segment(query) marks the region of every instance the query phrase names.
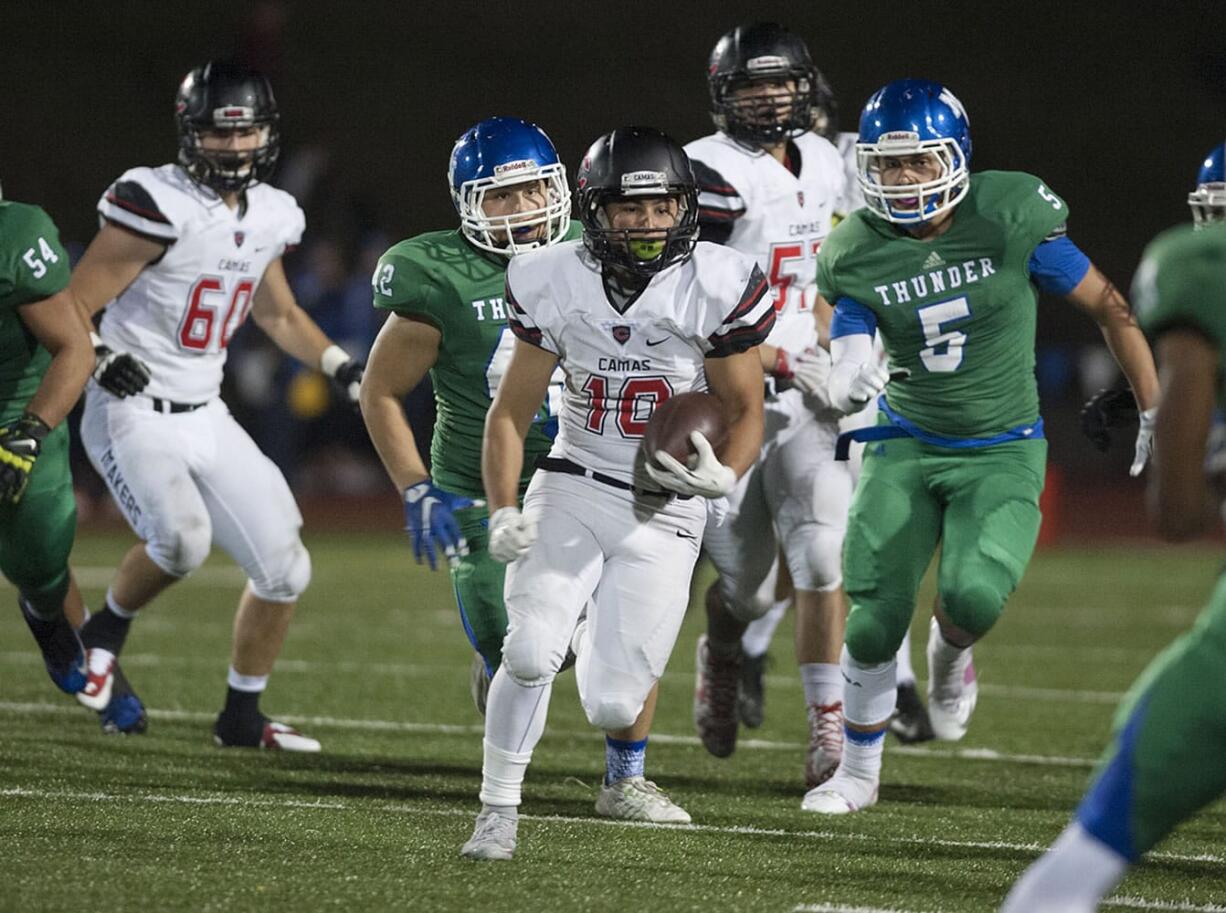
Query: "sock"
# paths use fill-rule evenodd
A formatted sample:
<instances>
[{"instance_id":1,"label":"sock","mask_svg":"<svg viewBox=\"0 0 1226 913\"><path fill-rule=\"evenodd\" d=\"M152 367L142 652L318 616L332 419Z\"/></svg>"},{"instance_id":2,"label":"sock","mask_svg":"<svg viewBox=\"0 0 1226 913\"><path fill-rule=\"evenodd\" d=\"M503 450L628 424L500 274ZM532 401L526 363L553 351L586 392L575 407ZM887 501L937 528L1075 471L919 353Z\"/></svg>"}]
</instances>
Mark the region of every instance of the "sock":
<instances>
[{"instance_id":1,"label":"sock","mask_svg":"<svg viewBox=\"0 0 1226 913\"><path fill-rule=\"evenodd\" d=\"M482 787L480 793L481 802L489 806L519 806L522 796L522 783L535 746L543 733L552 689L552 681L542 685L529 687L513 680L507 672L504 663L496 672L490 684L486 708Z\"/></svg>"},{"instance_id":2,"label":"sock","mask_svg":"<svg viewBox=\"0 0 1226 913\"><path fill-rule=\"evenodd\" d=\"M879 781L886 727L893 713L897 695L894 660L876 665L867 665L856 662L844 646L841 661L841 669L846 681L844 692L844 710L846 724L876 727L868 733L845 724L843 756L836 778L852 778L874 785ZM867 795L853 797L858 806L868 799Z\"/></svg>"},{"instance_id":3,"label":"sock","mask_svg":"<svg viewBox=\"0 0 1226 913\"><path fill-rule=\"evenodd\" d=\"M908 629L896 654L897 674L897 683L898 687L909 686L915 686L916 678L911 658L911 643L910 630Z\"/></svg>"},{"instance_id":4,"label":"sock","mask_svg":"<svg viewBox=\"0 0 1226 913\"><path fill-rule=\"evenodd\" d=\"M23 598L19 598L19 604L24 618L46 661L60 669L74 662L82 649L78 636L62 613L50 618L43 617Z\"/></svg>"},{"instance_id":5,"label":"sock","mask_svg":"<svg viewBox=\"0 0 1226 913\"><path fill-rule=\"evenodd\" d=\"M1084 830L1078 822L1072 822L1045 854L1025 871L1010 892L1001 908L1001 913L1032 913L1044 910L1058 910L1062 913L1095 913L1102 899L1116 887L1125 875L1128 865L1124 858Z\"/></svg>"},{"instance_id":6,"label":"sock","mask_svg":"<svg viewBox=\"0 0 1226 913\"><path fill-rule=\"evenodd\" d=\"M789 598L780 600L774 602L771 608L766 614L750 623L742 637L742 648L745 655L749 657L759 657L767 652L776 630L791 602Z\"/></svg>"},{"instance_id":7,"label":"sock","mask_svg":"<svg viewBox=\"0 0 1226 913\"><path fill-rule=\"evenodd\" d=\"M99 648L107 650L117 656L121 653L135 613L128 612L115 604L109 592L105 606L96 614L91 616L81 630L82 641L89 648Z\"/></svg>"},{"instance_id":8,"label":"sock","mask_svg":"<svg viewBox=\"0 0 1226 913\"><path fill-rule=\"evenodd\" d=\"M803 663L799 667L806 705L827 706L843 701L844 684L840 665L835 663Z\"/></svg>"},{"instance_id":9,"label":"sock","mask_svg":"<svg viewBox=\"0 0 1226 913\"><path fill-rule=\"evenodd\" d=\"M636 741L628 741L615 739L606 735L606 773L604 783L608 785L630 777L640 777L644 775L647 738Z\"/></svg>"},{"instance_id":10,"label":"sock","mask_svg":"<svg viewBox=\"0 0 1226 913\"><path fill-rule=\"evenodd\" d=\"M708 634L707 643L707 648L710 654L714 657L725 660L739 660L742 655L742 646L739 640L733 641L729 643L719 642L715 640Z\"/></svg>"},{"instance_id":11,"label":"sock","mask_svg":"<svg viewBox=\"0 0 1226 913\"><path fill-rule=\"evenodd\" d=\"M262 732L263 718L259 710L259 699L267 684L269 676L250 676L239 673L231 665L227 677L228 685L225 704L220 718L238 725L248 733L257 730L257 739Z\"/></svg>"},{"instance_id":12,"label":"sock","mask_svg":"<svg viewBox=\"0 0 1226 913\"><path fill-rule=\"evenodd\" d=\"M927 650L927 656L929 668L929 694L939 698L955 698L961 694L967 672L972 656L971 647L960 647L949 643L941 633L938 623L934 617L931 622Z\"/></svg>"},{"instance_id":13,"label":"sock","mask_svg":"<svg viewBox=\"0 0 1226 913\"><path fill-rule=\"evenodd\" d=\"M483 803L481 815L497 814L514 820L518 819L518 806L495 805Z\"/></svg>"}]
</instances>

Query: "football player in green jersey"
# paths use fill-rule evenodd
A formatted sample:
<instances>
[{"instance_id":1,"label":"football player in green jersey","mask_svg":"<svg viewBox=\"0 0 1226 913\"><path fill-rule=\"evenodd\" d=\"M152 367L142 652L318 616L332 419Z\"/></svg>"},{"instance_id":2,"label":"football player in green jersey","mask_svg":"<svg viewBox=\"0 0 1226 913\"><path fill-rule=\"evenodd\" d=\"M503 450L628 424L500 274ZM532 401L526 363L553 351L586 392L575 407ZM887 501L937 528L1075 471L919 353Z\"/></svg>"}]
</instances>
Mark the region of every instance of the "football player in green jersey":
<instances>
[{"instance_id":1,"label":"football player in green jersey","mask_svg":"<svg viewBox=\"0 0 1226 913\"><path fill-rule=\"evenodd\" d=\"M427 233L398 243L383 255L372 278L374 306L391 312L373 347L362 386L361 403L367 428L391 479L404 497L406 523L415 557L434 566L439 551L448 562L463 626L478 655L473 661L474 698L483 713L487 682L499 665L508 620L503 603L504 565L488 555L488 515L482 499L481 451L485 417L515 347L503 297L507 263L515 254L579 237L581 228L570 223L570 194L563 167L551 142L539 127L514 118L490 118L463 133L452 152L449 179L461 229ZM655 690L627 739L607 739L607 777L597 802L597 811L609 817L688 823L689 815L643 777L646 737L654 708ZM429 472L421 459L400 402L428 372L434 385L437 410ZM525 440L521 496L535 470L537 459L547 454L555 434L562 379L560 370Z\"/></svg>"},{"instance_id":2,"label":"football player in green jersey","mask_svg":"<svg viewBox=\"0 0 1226 913\"><path fill-rule=\"evenodd\" d=\"M76 510L68 459L68 432L63 420L75 404L95 364L86 318L63 292L70 275L69 260L51 220L39 207L0 199L0 369L0 531L0 571L17 588L19 607L43 654L46 667L54 683L66 693L78 693L87 683L84 650L63 609L70 585L68 562L75 530Z\"/></svg>"},{"instance_id":3,"label":"football player in green jersey","mask_svg":"<svg viewBox=\"0 0 1226 913\"><path fill-rule=\"evenodd\" d=\"M964 734L978 694L970 646L993 626L1029 561L1039 528L1046 450L1034 373L1037 288L1064 297L1095 320L1135 392L1142 414L1132 474L1140 473L1150 451L1158 385L1151 352L1124 298L1065 235L1068 206L1038 179L1022 172L969 172L970 139L965 110L949 89L924 79L890 82L869 99L861 119L858 166L867 205L840 224L823 245L818 264L818 289L835 307L829 392L836 409L854 413L886 388L877 425L848 434L868 444L845 538L844 573L850 605L842 663L845 680L846 745L842 763L832 780L805 795L804 809L843 815L876 802L885 729L896 699L894 654L912 617L917 587L939 543L938 604L928 642L930 719L937 737L954 741ZM880 331L893 374L872 357L873 331Z\"/></svg>"},{"instance_id":4,"label":"football player in green jersey","mask_svg":"<svg viewBox=\"0 0 1226 913\"><path fill-rule=\"evenodd\" d=\"M1100 762L1092 784L1068 827L1048 852L1025 872L1004 903L1001 913L1091 913L1124 877L1125 871L1178 825L1226 791L1226 715L1226 577L1222 577L1193 627L1155 658L1134 684L1116 716L1114 741ZM1213 526L1213 508L1201 462L1216 406L1226 405L1226 390L1221 367L1226 345L1226 226L1197 220L1204 232L1187 225L1163 233L1148 247L1134 280L1133 297L1142 326L1154 338L1161 365L1161 404L1155 429L1156 455L1149 488L1151 512L1164 539L1183 541ZM1226 211L1223 200L1208 214L1216 222Z\"/></svg>"}]
</instances>

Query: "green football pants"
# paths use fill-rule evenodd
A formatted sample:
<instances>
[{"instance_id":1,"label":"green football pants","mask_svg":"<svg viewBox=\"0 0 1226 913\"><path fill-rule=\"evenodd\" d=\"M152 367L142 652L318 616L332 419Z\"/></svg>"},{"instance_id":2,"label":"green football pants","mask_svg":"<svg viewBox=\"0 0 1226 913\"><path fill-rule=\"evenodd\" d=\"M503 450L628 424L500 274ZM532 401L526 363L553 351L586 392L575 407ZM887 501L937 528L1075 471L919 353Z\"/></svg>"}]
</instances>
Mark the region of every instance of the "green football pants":
<instances>
[{"instance_id":1,"label":"green football pants","mask_svg":"<svg viewBox=\"0 0 1226 913\"><path fill-rule=\"evenodd\" d=\"M938 543L941 547L938 582L943 609L954 625L979 637L992 627L1021 577L1033 551L1041 520L1038 503L1044 480L1047 449L1045 440L1014 441L986 447L954 449L931 446L910 437L869 444L865 451L862 474L852 503L844 546L844 584L851 606L846 629L846 646L853 659L864 664L884 664L894 656L911 622L918 588Z\"/></svg>"},{"instance_id":2,"label":"green football pants","mask_svg":"<svg viewBox=\"0 0 1226 913\"><path fill-rule=\"evenodd\" d=\"M1226 707L1226 577L1222 577L1196 624L1150 663L1122 703L1115 722L1115 738L1100 763L1092 785L1076 814L1082 827L1132 862L1138 859L1179 824L1226 791L1226 716L1221 708Z\"/></svg>"},{"instance_id":3,"label":"green football pants","mask_svg":"<svg viewBox=\"0 0 1226 913\"><path fill-rule=\"evenodd\" d=\"M62 423L45 439L25 493L18 504L0 504L0 570L39 614L45 617L53 617L61 612L69 581L68 563L75 532L76 508L68 459L68 433L66 424Z\"/></svg>"},{"instance_id":4,"label":"green football pants","mask_svg":"<svg viewBox=\"0 0 1226 913\"><path fill-rule=\"evenodd\" d=\"M469 555L460 559L458 565L450 570L454 593L466 634L473 646L485 661L491 676L501 663L502 647L508 624L503 598L503 590L506 565L494 560L488 553L488 511L482 507L457 511L457 517L469 548Z\"/></svg>"}]
</instances>

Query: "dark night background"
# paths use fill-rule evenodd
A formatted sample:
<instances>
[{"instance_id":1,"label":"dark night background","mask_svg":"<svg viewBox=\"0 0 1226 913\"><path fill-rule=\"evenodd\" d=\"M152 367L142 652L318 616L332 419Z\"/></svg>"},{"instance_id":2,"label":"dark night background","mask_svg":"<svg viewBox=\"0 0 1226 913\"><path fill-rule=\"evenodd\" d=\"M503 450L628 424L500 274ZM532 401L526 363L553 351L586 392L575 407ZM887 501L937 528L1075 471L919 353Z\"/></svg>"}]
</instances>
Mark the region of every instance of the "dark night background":
<instances>
[{"instance_id":1,"label":"dark night background","mask_svg":"<svg viewBox=\"0 0 1226 913\"><path fill-rule=\"evenodd\" d=\"M975 167L1033 171L1071 203L1070 235L1120 285L1127 287L1143 246L1157 231L1190 218L1185 200L1204 152L1226 135L1226 54L1221 3L938 3L720 2L702 3L151 3L7 3L0 21L0 175L6 197L44 205L68 239L87 241L95 229L94 203L106 185L131 165L169 162L175 153L172 102L178 81L191 66L215 55L240 54L269 72L282 110L282 180L298 180L308 217L308 238L330 238L357 271L358 245L376 229L381 243L455 223L444 175L452 142L472 122L499 113L535 120L548 130L571 173L589 142L612 127L631 122L657 125L684 141L711 131L704 74L707 55L721 33L740 21L775 18L802 35L840 99L840 127L854 130L864 98L885 81L908 75L942 80L960 96L971 117ZM1098 338L1093 325L1058 301L1043 301L1039 332L1054 373L1044 392L1055 457L1086 473L1105 465L1080 441L1061 441L1061 411L1075 417L1078 352Z\"/></svg>"}]
</instances>

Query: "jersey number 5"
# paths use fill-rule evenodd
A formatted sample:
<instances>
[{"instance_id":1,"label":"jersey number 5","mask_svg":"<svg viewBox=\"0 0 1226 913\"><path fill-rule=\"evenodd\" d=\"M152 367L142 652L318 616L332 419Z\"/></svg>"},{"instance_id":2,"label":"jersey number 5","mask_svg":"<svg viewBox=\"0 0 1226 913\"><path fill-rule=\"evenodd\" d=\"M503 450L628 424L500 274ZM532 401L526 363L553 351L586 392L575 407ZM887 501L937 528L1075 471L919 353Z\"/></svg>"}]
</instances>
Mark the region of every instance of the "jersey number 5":
<instances>
[{"instance_id":1,"label":"jersey number 5","mask_svg":"<svg viewBox=\"0 0 1226 913\"><path fill-rule=\"evenodd\" d=\"M805 242L776 243L771 246L769 253L769 270L768 283L775 293L774 306L777 312L782 312L786 304L790 288L794 282L799 282L802 288L812 280L814 272L812 260L817 254L824 239L808 240L809 253L806 257ZM802 312L808 310L808 302L802 291L797 304L797 310Z\"/></svg>"},{"instance_id":2,"label":"jersey number 5","mask_svg":"<svg viewBox=\"0 0 1226 913\"><path fill-rule=\"evenodd\" d=\"M180 323L178 338L180 345L183 349L200 352L209 350L216 334L216 350L222 350L226 348L234 332L245 320L250 310L254 289L254 281L250 278L242 278L233 289L223 317L219 322L217 318L226 300L224 277L205 275L195 281L189 291L187 309Z\"/></svg>"},{"instance_id":3,"label":"jersey number 5","mask_svg":"<svg viewBox=\"0 0 1226 913\"><path fill-rule=\"evenodd\" d=\"M920 352L921 361L929 371L935 373L949 373L957 370L963 359L963 349L967 339L966 333L948 329L946 324L969 317L971 312L967 298L960 297L917 309L916 314L920 320L926 346Z\"/></svg>"}]
</instances>

